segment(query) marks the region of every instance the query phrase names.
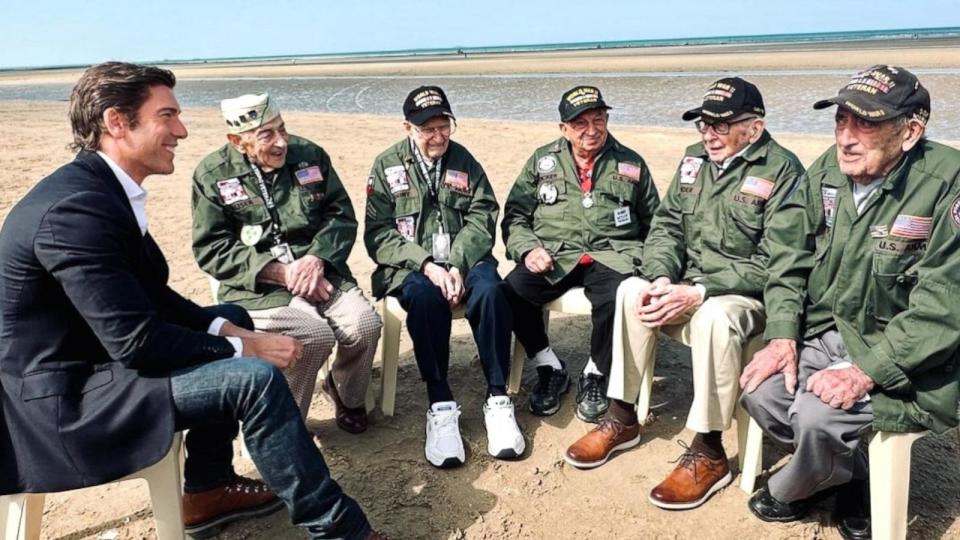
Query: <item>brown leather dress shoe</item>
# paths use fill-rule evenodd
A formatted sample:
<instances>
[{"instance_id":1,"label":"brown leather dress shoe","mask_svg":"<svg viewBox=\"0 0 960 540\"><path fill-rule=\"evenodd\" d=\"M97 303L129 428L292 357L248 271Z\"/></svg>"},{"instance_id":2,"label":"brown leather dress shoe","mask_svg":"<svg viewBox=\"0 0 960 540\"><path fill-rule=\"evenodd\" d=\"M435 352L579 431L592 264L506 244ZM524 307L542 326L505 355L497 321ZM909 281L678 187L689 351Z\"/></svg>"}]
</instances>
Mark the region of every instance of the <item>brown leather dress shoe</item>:
<instances>
[{"instance_id":1,"label":"brown leather dress shoe","mask_svg":"<svg viewBox=\"0 0 960 540\"><path fill-rule=\"evenodd\" d=\"M583 469L594 468L606 463L613 453L636 446L640 441L640 423L626 426L619 421L609 418L603 418L595 428L581 438L567 449L564 455L564 460L575 467Z\"/></svg>"},{"instance_id":2,"label":"brown leather dress shoe","mask_svg":"<svg viewBox=\"0 0 960 540\"><path fill-rule=\"evenodd\" d=\"M184 530L187 534L196 539L207 538L219 533L227 524L243 519L267 515L282 507L283 503L263 482L239 476L236 476L229 484L199 493L185 493L182 500L183 504Z\"/></svg>"},{"instance_id":3,"label":"brown leather dress shoe","mask_svg":"<svg viewBox=\"0 0 960 540\"><path fill-rule=\"evenodd\" d=\"M328 373L327 377L322 381L321 388L331 399L335 405L335 420L337 425L340 429L349 433L356 434L366 431L368 427L368 418L365 406L353 408L346 407L340 397L335 384L332 378L332 373Z\"/></svg>"},{"instance_id":4,"label":"brown leather dress shoe","mask_svg":"<svg viewBox=\"0 0 960 540\"><path fill-rule=\"evenodd\" d=\"M650 492L649 501L659 507L672 510L682 510L695 508L701 505L713 494L729 484L732 478L725 453L718 459L713 459L699 452L693 451L685 443L677 441L684 449L684 453L674 462L679 462L670 475Z\"/></svg>"}]
</instances>

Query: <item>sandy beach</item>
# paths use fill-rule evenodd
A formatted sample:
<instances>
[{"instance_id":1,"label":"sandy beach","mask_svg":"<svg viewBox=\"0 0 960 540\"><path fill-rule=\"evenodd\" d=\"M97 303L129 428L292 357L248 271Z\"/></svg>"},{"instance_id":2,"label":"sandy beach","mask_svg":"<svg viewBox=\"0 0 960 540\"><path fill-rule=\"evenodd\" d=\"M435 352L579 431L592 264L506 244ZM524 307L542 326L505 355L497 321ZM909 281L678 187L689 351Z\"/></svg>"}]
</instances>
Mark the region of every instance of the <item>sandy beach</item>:
<instances>
[{"instance_id":1,"label":"sandy beach","mask_svg":"<svg viewBox=\"0 0 960 540\"><path fill-rule=\"evenodd\" d=\"M516 397L518 420L529 441L526 455L520 461L497 461L486 455L482 411L482 376L468 327L460 320L454 327L451 382L463 410L461 425L467 448L467 466L446 472L432 468L423 458L425 396L405 333L403 337L396 417L386 418L375 412L369 432L355 437L336 429L331 403L317 395L308 422L336 478L366 510L372 522L396 539L702 538L840 538L830 522L830 500L801 522L786 525L761 523L746 508L748 495L732 484L699 509L681 513L666 512L647 503L647 493L674 467L670 462L682 452L675 440L689 440L683 424L692 396L689 351L665 339L660 342L653 399L655 419L645 428L641 445L593 471L580 471L563 464L562 450L591 428L573 416L573 392L565 396L561 412L544 419L525 412L526 388ZM406 73L553 70L595 71L654 70L694 70L719 65L730 68L862 67L880 59L913 67L957 67L957 47L867 49L827 55L823 50L762 53L736 51L699 55L554 54L552 58L486 58L359 65L177 67L178 78L237 75L283 76L314 73ZM225 141L220 117L214 108L188 108L182 115L191 135L179 145L174 175L147 179L149 228L170 261L172 287L200 304L211 303L207 280L194 261L190 247L190 179L194 165ZM0 195L0 221L36 181L72 158L66 103L0 101L0 170L4 170ZM49 496L44 515L44 538L67 540L91 539L114 529L121 538L151 538L154 534L146 488L131 482ZM295 112L283 114L289 131L324 145L362 216L365 180L375 155L403 136L400 117ZM942 436L927 436L915 445L911 485L910 538L960 538L960 443L956 430ZM482 162L502 204L518 171L533 149L559 136L556 124L462 119L455 136ZM612 125L611 134L644 156L662 193L685 146L698 140L695 130ZM557 315L550 325L554 348L578 372L586 360L589 318ZM283 510L267 518L229 527L221 539L302 538ZM772 134L809 164L832 143L832 136ZM350 266L368 295L373 266L359 242L351 255ZM29 81L72 80L77 72L46 72L29 75ZM729 458L736 464L736 424L723 436ZM765 466L774 467L783 454L767 445ZM2 73L0 85L27 75ZM240 472L252 472L250 462L237 461ZM379 389L380 371L376 362L373 383ZM495 254L505 262L500 239ZM513 265L502 261L502 275Z\"/></svg>"}]
</instances>

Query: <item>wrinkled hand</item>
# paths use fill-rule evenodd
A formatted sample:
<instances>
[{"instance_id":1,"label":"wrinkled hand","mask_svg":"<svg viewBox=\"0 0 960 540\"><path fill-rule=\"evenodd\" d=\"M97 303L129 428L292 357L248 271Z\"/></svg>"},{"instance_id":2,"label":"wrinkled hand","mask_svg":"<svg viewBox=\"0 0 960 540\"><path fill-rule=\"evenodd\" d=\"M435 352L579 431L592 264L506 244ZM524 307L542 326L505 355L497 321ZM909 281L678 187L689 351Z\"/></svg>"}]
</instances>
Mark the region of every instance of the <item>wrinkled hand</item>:
<instances>
[{"instance_id":1,"label":"wrinkled hand","mask_svg":"<svg viewBox=\"0 0 960 540\"><path fill-rule=\"evenodd\" d=\"M324 276L324 263L322 259L312 255L304 255L304 256L285 266L285 280L289 291L296 296L300 296L308 299L312 297L320 286L320 281Z\"/></svg>"},{"instance_id":2,"label":"wrinkled hand","mask_svg":"<svg viewBox=\"0 0 960 540\"><path fill-rule=\"evenodd\" d=\"M554 259L546 249L542 247L538 247L529 251L524 258L524 265L531 273L540 274L547 272L552 271L554 267Z\"/></svg>"},{"instance_id":3,"label":"wrinkled hand","mask_svg":"<svg viewBox=\"0 0 960 540\"><path fill-rule=\"evenodd\" d=\"M450 283L449 273L443 267L432 262L427 262L423 268L424 275L435 285L440 288L443 297L449 301L450 295L448 290L448 286Z\"/></svg>"},{"instance_id":4,"label":"wrinkled hand","mask_svg":"<svg viewBox=\"0 0 960 540\"><path fill-rule=\"evenodd\" d=\"M652 328L668 324L690 310L699 307L703 301L700 293L695 286L676 284L664 284L660 281L668 278L658 278L645 291L641 291L636 311L638 317L643 325Z\"/></svg>"},{"instance_id":5,"label":"wrinkled hand","mask_svg":"<svg viewBox=\"0 0 960 540\"><path fill-rule=\"evenodd\" d=\"M464 292L464 285L463 278L459 271L456 267L452 267L448 272L447 289L448 295L447 300L451 307L454 308L462 301Z\"/></svg>"},{"instance_id":6,"label":"wrinkled hand","mask_svg":"<svg viewBox=\"0 0 960 540\"><path fill-rule=\"evenodd\" d=\"M263 335L253 331L248 330L234 324L229 321L225 321L221 327L218 336L242 337L256 338Z\"/></svg>"},{"instance_id":7,"label":"wrinkled hand","mask_svg":"<svg viewBox=\"0 0 960 540\"><path fill-rule=\"evenodd\" d=\"M874 387L874 381L856 365L845 368L839 369L826 369L818 371L807 379L806 390L816 395L826 404L834 408L840 408L848 411Z\"/></svg>"},{"instance_id":8,"label":"wrinkled hand","mask_svg":"<svg viewBox=\"0 0 960 540\"><path fill-rule=\"evenodd\" d=\"M258 333L256 337L240 337L243 344L242 356L259 358L282 369L293 367L303 354L303 343L292 337L275 334Z\"/></svg>"},{"instance_id":9,"label":"wrinkled hand","mask_svg":"<svg viewBox=\"0 0 960 540\"><path fill-rule=\"evenodd\" d=\"M321 304L326 302L330 299L334 292L335 288L330 281L328 281L325 277L321 277L318 281L315 290L308 296L303 297L315 304Z\"/></svg>"},{"instance_id":10,"label":"wrinkled hand","mask_svg":"<svg viewBox=\"0 0 960 540\"><path fill-rule=\"evenodd\" d=\"M751 393L764 381L776 373L783 373L785 388L791 395L795 393L797 382L797 347L794 339L779 338L772 340L762 349L755 354L744 370L739 380L740 385L744 392Z\"/></svg>"},{"instance_id":11,"label":"wrinkled hand","mask_svg":"<svg viewBox=\"0 0 960 540\"><path fill-rule=\"evenodd\" d=\"M639 291L634 312L635 316L639 318L641 315L641 308L647 306L654 300L666 294L666 287L672 283L669 277L659 277L645 286Z\"/></svg>"}]
</instances>

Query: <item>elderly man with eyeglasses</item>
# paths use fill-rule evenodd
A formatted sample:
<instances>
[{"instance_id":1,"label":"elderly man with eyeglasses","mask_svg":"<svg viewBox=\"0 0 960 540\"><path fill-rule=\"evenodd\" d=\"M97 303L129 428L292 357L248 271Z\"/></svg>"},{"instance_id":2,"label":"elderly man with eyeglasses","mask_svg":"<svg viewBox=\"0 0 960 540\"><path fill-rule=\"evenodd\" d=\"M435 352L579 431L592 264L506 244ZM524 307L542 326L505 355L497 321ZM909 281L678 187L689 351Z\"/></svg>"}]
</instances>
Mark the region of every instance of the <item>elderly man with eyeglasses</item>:
<instances>
[{"instance_id":1,"label":"elderly man with eyeglasses","mask_svg":"<svg viewBox=\"0 0 960 540\"><path fill-rule=\"evenodd\" d=\"M483 168L466 148L450 139L457 125L445 92L437 86L424 86L411 91L403 104L405 138L378 155L368 178L364 243L377 266L372 276L373 293L380 299L387 295L396 297L407 314L407 324L421 377L426 384L429 406L426 415L426 459L435 467L450 467L464 464L465 454L459 427L460 410L448 382L452 310L462 305L472 329L487 386L483 410L488 439L487 452L498 459L515 458L523 454L526 445L515 419L513 403L505 392L510 364L511 314L492 252L499 206Z\"/></svg>"},{"instance_id":2,"label":"elderly man with eyeglasses","mask_svg":"<svg viewBox=\"0 0 960 540\"><path fill-rule=\"evenodd\" d=\"M695 508L732 480L720 434L730 426L738 397L742 347L748 339L764 330L763 289L766 277L765 229L784 196L804 170L795 155L776 143L765 128L763 99L756 86L740 78L724 78L709 85L701 106L683 113L683 120L694 120L702 141L687 148L648 235L638 275L622 284L623 311L616 323L624 325L624 354L613 368L609 393L612 412L599 427L568 448L566 460L576 466L586 468L602 465L613 452L623 448L624 435L640 431L634 408L644 370L651 366L659 332L691 347L694 398L685 425L695 434L668 477L651 491L648 499L659 507L676 510Z\"/></svg>"},{"instance_id":3,"label":"elderly man with eyeglasses","mask_svg":"<svg viewBox=\"0 0 960 540\"><path fill-rule=\"evenodd\" d=\"M659 197L643 157L613 137L608 130L609 108L596 86L576 86L562 95L559 106L561 138L537 149L527 161L512 188L506 204L502 228L508 256L518 264L507 277L517 338L537 368L538 382L529 397L529 408L535 415L554 415L560 408L561 395L569 389L569 378L566 366L551 349L542 316L542 305L559 297L573 287L582 286L592 308L591 320L590 357L580 375L576 413L582 421L597 422L607 408L606 382L610 361L617 284L630 276L639 259Z\"/></svg>"}]
</instances>

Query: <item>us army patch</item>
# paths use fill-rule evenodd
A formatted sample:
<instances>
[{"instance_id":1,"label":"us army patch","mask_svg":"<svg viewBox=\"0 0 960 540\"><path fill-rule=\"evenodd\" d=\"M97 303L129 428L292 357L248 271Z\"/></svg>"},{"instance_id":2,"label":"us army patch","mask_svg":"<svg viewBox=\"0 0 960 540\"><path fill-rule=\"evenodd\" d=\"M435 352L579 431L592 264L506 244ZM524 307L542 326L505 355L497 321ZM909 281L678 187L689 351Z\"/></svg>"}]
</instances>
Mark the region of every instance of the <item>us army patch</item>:
<instances>
[{"instance_id":1,"label":"us army patch","mask_svg":"<svg viewBox=\"0 0 960 540\"><path fill-rule=\"evenodd\" d=\"M540 158L537 162L537 170L540 174L544 174L549 173L553 171L557 168L558 162L555 156L551 155L547 155Z\"/></svg>"},{"instance_id":2,"label":"us army patch","mask_svg":"<svg viewBox=\"0 0 960 540\"><path fill-rule=\"evenodd\" d=\"M679 171L680 173L680 184L690 184L695 183L703 162L702 158L686 156L682 159Z\"/></svg>"},{"instance_id":3,"label":"us army patch","mask_svg":"<svg viewBox=\"0 0 960 540\"><path fill-rule=\"evenodd\" d=\"M218 181L217 186L221 198L224 205L232 205L239 202L249 200L249 196L238 178L232 178L224 180Z\"/></svg>"},{"instance_id":4,"label":"us army patch","mask_svg":"<svg viewBox=\"0 0 960 540\"><path fill-rule=\"evenodd\" d=\"M902 255L917 252L924 252L927 248L927 241L918 239L906 240L897 239L893 240L885 238L876 240L874 247L874 252L879 254Z\"/></svg>"},{"instance_id":5,"label":"us army patch","mask_svg":"<svg viewBox=\"0 0 960 540\"><path fill-rule=\"evenodd\" d=\"M833 226L836 207L837 188L821 187L822 201L825 221L828 228Z\"/></svg>"}]
</instances>

